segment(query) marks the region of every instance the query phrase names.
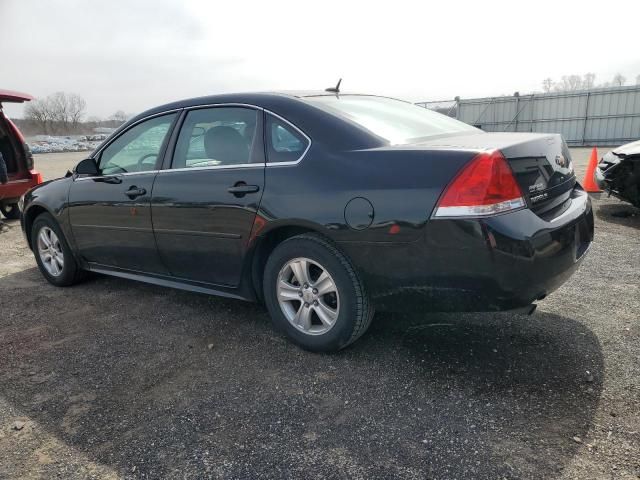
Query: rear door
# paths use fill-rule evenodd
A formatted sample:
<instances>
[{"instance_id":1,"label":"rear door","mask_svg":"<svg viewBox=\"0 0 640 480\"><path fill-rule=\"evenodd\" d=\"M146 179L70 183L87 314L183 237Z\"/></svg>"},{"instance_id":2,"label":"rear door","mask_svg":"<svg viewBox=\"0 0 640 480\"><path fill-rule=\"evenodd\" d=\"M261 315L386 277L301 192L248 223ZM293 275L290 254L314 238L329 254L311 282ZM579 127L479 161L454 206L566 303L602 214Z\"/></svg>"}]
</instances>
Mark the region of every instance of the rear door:
<instances>
[{"instance_id":1,"label":"rear door","mask_svg":"<svg viewBox=\"0 0 640 480\"><path fill-rule=\"evenodd\" d=\"M152 227L150 202L157 169L167 145L169 136L177 117L177 113L169 113L148 119L134 125L125 131L100 152L97 158L100 174L96 176L75 178L69 192L69 216L77 248L85 260L97 266L114 267L146 273L167 273L157 253Z\"/></svg>"},{"instance_id":2,"label":"rear door","mask_svg":"<svg viewBox=\"0 0 640 480\"><path fill-rule=\"evenodd\" d=\"M182 279L234 287L239 284L247 244L264 187L263 111L257 108L222 105L190 110L185 116L176 143L170 167L159 172L153 191L152 212L155 237L161 257L172 275Z\"/></svg>"}]
</instances>

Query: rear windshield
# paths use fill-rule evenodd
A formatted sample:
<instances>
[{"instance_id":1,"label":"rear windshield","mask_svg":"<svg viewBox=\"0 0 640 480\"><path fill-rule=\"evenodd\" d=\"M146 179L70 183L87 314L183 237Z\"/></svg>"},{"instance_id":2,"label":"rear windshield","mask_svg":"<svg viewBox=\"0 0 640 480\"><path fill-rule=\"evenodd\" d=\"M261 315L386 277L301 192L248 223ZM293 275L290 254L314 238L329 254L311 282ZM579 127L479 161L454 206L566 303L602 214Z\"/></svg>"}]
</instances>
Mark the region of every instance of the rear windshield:
<instances>
[{"instance_id":1,"label":"rear windshield","mask_svg":"<svg viewBox=\"0 0 640 480\"><path fill-rule=\"evenodd\" d=\"M305 100L324 109L349 119L392 144L401 144L414 142L436 136L461 133L481 132L476 128L454 119L408 102L382 97L350 95L341 96L326 96L306 97Z\"/></svg>"}]
</instances>

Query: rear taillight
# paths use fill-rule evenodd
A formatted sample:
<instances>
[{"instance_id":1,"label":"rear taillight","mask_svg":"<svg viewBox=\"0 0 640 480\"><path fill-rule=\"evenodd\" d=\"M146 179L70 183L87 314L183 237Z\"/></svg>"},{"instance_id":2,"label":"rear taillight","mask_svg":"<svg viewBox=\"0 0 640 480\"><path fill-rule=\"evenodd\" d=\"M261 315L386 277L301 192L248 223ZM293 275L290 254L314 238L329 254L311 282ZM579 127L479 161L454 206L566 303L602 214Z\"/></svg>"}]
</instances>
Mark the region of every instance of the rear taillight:
<instances>
[{"instance_id":1,"label":"rear taillight","mask_svg":"<svg viewBox=\"0 0 640 480\"><path fill-rule=\"evenodd\" d=\"M493 215L525 207L526 204L519 186L507 161L499 150L479 153L454 179L446 188L434 212L433 217L481 217Z\"/></svg>"},{"instance_id":2,"label":"rear taillight","mask_svg":"<svg viewBox=\"0 0 640 480\"><path fill-rule=\"evenodd\" d=\"M43 183L43 178L41 173L37 171L33 170L31 170L30 174L31 172L32 179L35 185L37 185Z\"/></svg>"}]
</instances>

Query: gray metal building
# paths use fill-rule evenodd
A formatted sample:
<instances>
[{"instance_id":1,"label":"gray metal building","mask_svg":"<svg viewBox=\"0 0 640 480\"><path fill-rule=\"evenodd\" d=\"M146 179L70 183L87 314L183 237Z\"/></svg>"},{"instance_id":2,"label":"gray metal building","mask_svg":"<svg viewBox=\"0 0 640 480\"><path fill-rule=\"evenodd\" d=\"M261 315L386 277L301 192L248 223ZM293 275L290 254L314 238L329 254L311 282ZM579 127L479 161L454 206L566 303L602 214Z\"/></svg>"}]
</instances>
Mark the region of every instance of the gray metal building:
<instances>
[{"instance_id":1,"label":"gray metal building","mask_svg":"<svg viewBox=\"0 0 640 480\"><path fill-rule=\"evenodd\" d=\"M434 102L422 102L417 104L451 116L487 131L506 131L556 133L561 133L569 145L576 146L603 145L617 145L640 139L640 85L593 89L582 91L492 97Z\"/></svg>"}]
</instances>

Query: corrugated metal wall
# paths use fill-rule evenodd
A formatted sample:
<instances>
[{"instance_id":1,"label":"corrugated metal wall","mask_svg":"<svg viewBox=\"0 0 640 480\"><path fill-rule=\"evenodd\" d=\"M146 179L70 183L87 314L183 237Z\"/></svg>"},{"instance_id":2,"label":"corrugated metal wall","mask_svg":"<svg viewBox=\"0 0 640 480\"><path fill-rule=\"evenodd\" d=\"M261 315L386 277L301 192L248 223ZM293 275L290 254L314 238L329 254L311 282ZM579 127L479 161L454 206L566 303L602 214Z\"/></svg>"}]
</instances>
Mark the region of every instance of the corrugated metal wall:
<instances>
[{"instance_id":1,"label":"corrugated metal wall","mask_svg":"<svg viewBox=\"0 0 640 480\"><path fill-rule=\"evenodd\" d=\"M636 86L592 89L587 91L565 92L471 99L457 99L456 106L449 109L458 119L488 131L509 131L555 133L561 133L569 145L617 145L640 139L640 85ZM431 102L417 103L427 108L434 108ZM444 102L436 102L440 105Z\"/></svg>"}]
</instances>

